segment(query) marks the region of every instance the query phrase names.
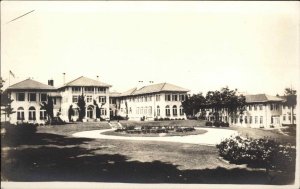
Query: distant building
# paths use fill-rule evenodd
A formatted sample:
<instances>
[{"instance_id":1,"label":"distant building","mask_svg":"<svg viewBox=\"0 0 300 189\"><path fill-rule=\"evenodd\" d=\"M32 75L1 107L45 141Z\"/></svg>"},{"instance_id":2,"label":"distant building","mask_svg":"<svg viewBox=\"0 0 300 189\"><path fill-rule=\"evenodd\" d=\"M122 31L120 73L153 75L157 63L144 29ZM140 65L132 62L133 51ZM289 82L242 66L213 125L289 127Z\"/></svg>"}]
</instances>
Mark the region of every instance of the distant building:
<instances>
[{"instance_id":1,"label":"distant building","mask_svg":"<svg viewBox=\"0 0 300 189\"><path fill-rule=\"evenodd\" d=\"M291 107L286 106L284 97L280 97L272 96L264 94L257 94L255 95L246 95L246 109L243 114L239 114L234 117L230 116L226 108L222 109L220 113L220 117L221 121L227 122L233 125L242 126L242 127L263 128L279 127L283 124L291 124L291 117L287 117L291 111ZM212 122L214 118L214 109L209 109L206 114L206 118ZM294 119L296 119L296 115L294 112Z\"/></svg>"},{"instance_id":2,"label":"distant building","mask_svg":"<svg viewBox=\"0 0 300 189\"><path fill-rule=\"evenodd\" d=\"M158 83L160 84L155 84L144 86L140 88L133 88L115 97L117 106L118 114L123 117L127 117L131 120L154 120L155 118L160 119L186 119L186 115L183 111L182 103L186 98L188 90L178 86L172 84L166 83Z\"/></svg>"}]
</instances>

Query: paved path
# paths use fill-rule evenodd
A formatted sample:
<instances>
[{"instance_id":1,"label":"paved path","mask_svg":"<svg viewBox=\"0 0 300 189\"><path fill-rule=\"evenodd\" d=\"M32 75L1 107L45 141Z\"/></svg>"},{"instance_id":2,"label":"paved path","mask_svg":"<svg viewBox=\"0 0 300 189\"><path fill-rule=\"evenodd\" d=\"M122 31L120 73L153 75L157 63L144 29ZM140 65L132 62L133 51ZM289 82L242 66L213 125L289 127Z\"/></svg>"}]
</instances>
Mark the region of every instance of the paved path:
<instances>
[{"instance_id":1,"label":"paved path","mask_svg":"<svg viewBox=\"0 0 300 189\"><path fill-rule=\"evenodd\" d=\"M215 145L221 142L221 140L222 140L231 136L234 136L238 134L238 132L233 130L222 129L208 128L195 128L198 129L202 129L207 131L206 133L197 135L179 136L175 136L153 137L130 137L120 136L106 135L102 134L103 132L110 131L114 130L115 129L96 130L74 133L73 136L78 137L90 138L101 139L105 139L126 140L136 140L151 141L155 141L176 142L185 143L196 144L211 145Z\"/></svg>"}]
</instances>

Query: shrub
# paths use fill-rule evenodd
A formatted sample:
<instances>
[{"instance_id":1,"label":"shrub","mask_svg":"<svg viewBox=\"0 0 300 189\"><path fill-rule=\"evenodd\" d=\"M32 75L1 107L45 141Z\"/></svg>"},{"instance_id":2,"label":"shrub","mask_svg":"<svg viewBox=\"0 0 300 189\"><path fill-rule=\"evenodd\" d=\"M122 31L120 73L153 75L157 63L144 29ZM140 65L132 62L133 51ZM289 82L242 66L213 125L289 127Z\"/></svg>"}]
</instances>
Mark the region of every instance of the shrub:
<instances>
[{"instance_id":1,"label":"shrub","mask_svg":"<svg viewBox=\"0 0 300 189\"><path fill-rule=\"evenodd\" d=\"M36 133L38 124L26 123L22 123L15 125L8 123L3 126L4 130L5 128L5 132L3 135L4 139L5 137L6 142L17 143L21 143L24 141L29 140L32 136L32 135Z\"/></svg>"},{"instance_id":2,"label":"shrub","mask_svg":"<svg viewBox=\"0 0 300 189\"><path fill-rule=\"evenodd\" d=\"M248 139L250 138L243 139L238 136L226 139L216 146L219 151L219 155L232 163L239 164L246 164L251 167L256 167L265 168L268 172L268 170L289 171L294 171L295 167L296 149L289 144L281 144L273 140L269 139Z\"/></svg>"},{"instance_id":3,"label":"shrub","mask_svg":"<svg viewBox=\"0 0 300 189\"><path fill-rule=\"evenodd\" d=\"M212 122L208 121L205 123L205 126L212 126L214 124Z\"/></svg>"},{"instance_id":4,"label":"shrub","mask_svg":"<svg viewBox=\"0 0 300 189\"><path fill-rule=\"evenodd\" d=\"M221 125L221 122L217 121L216 120L213 124L213 126L218 127L222 126Z\"/></svg>"}]
</instances>

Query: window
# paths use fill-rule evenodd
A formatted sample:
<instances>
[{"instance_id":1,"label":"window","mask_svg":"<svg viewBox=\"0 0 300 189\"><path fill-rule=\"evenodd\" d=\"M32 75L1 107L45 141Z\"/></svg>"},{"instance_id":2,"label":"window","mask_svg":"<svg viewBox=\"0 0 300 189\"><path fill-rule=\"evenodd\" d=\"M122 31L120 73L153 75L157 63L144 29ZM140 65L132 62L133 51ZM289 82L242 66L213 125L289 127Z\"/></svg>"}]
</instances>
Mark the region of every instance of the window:
<instances>
[{"instance_id":1,"label":"window","mask_svg":"<svg viewBox=\"0 0 300 189\"><path fill-rule=\"evenodd\" d=\"M257 105L255 103L254 107L254 111L258 110L257 109Z\"/></svg>"},{"instance_id":2,"label":"window","mask_svg":"<svg viewBox=\"0 0 300 189\"><path fill-rule=\"evenodd\" d=\"M156 101L160 101L160 95L158 93L156 96Z\"/></svg>"},{"instance_id":3,"label":"window","mask_svg":"<svg viewBox=\"0 0 300 189\"><path fill-rule=\"evenodd\" d=\"M171 101L171 95L170 94L166 94L165 97L165 101Z\"/></svg>"},{"instance_id":4,"label":"window","mask_svg":"<svg viewBox=\"0 0 300 189\"><path fill-rule=\"evenodd\" d=\"M295 122L296 120L296 116L294 114L293 118Z\"/></svg>"},{"instance_id":5,"label":"window","mask_svg":"<svg viewBox=\"0 0 300 189\"><path fill-rule=\"evenodd\" d=\"M43 108L41 108L40 111L40 120L46 120L47 116L46 114L46 110Z\"/></svg>"},{"instance_id":6,"label":"window","mask_svg":"<svg viewBox=\"0 0 300 189\"><path fill-rule=\"evenodd\" d=\"M28 101L32 102L36 101L36 93L29 93L28 96Z\"/></svg>"},{"instance_id":7,"label":"window","mask_svg":"<svg viewBox=\"0 0 300 189\"><path fill-rule=\"evenodd\" d=\"M177 94L173 94L172 97L172 101L178 101L178 95Z\"/></svg>"},{"instance_id":8,"label":"window","mask_svg":"<svg viewBox=\"0 0 300 189\"><path fill-rule=\"evenodd\" d=\"M16 100L19 101L25 101L25 93L16 93Z\"/></svg>"},{"instance_id":9,"label":"window","mask_svg":"<svg viewBox=\"0 0 300 189\"><path fill-rule=\"evenodd\" d=\"M177 116L177 106L175 104L172 109L173 111L173 116Z\"/></svg>"},{"instance_id":10,"label":"window","mask_svg":"<svg viewBox=\"0 0 300 189\"><path fill-rule=\"evenodd\" d=\"M93 118L93 107L92 106L88 106L87 111L87 117L89 118Z\"/></svg>"},{"instance_id":11,"label":"window","mask_svg":"<svg viewBox=\"0 0 300 189\"><path fill-rule=\"evenodd\" d=\"M152 101L152 95L149 96L149 101Z\"/></svg>"},{"instance_id":12,"label":"window","mask_svg":"<svg viewBox=\"0 0 300 189\"><path fill-rule=\"evenodd\" d=\"M180 94L179 97L179 101L185 101L185 95L184 94Z\"/></svg>"},{"instance_id":13,"label":"window","mask_svg":"<svg viewBox=\"0 0 300 189\"><path fill-rule=\"evenodd\" d=\"M129 113L132 113L132 108L130 106Z\"/></svg>"},{"instance_id":14,"label":"window","mask_svg":"<svg viewBox=\"0 0 300 189\"><path fill-rule=\"evenodd\" d=\"M166 116L170 116L170 108L168 104L165 108L166 112Z\"/></svg>"},{"instance_id":15,"label":"window","mask_svg":"<svg viewBox=\"0 0 300 189\"><path fill-rule=\"evenodd\" d=\"M255 116L255 124L259 123L258 122L258 116Z\"/></svg>"},{"instance_id":16,"label":"window","mask_svg":"<svg viewBox=\"0 0 300 189\"><path fill-rule=\"evenodd\" d=\"M54 97L51 99L53 100L53 104L56 105L56 98Z\"/></svg>"},{"instance_id":17,"label":"window","mask_svg":"<svg viewBox=\"0 0 300 189\"><path fill-rule=\"evenodd\" d=\"M259 110L263 110L263 105L259 105Z\"/></svg>"},{"instance_id":18,"label":"window","mask_svg":"<svg viewBox=\"0 0 300 189\"><path fill-rule=\"evenodd\" d=\"M99 103L101 103L105 104L106 102L106 97L104 96L99 96ZM116 101L115 99L114 99L114 104L116 104L115 100ZM123 103L123 100L122 101Z\"/></svg>"},{"instance_id":19,"label":"window","mask_svg":"<svg viewBox=\"0 0 300 189\"><path fill-rule=\"evenodd\" d=\"M157 106L157 116L160 116L160 108L161 107Z\"/></svg>"},{"instance_id":20,"label":"window","mask_svg":"<svg viewBox=\"0 0 300 189\"><path fill-rule=\"evenodd\" d=\"M263 116L260 116L260 124L263 124Z\"/></svg>"},{"instance_id":21,"label":"window","mask_svg":"<svg viewBox=\"0 0 300 189\"><path fill-rule=\"evenodd\" d=\"M246 125L248 123L247 116L244 117L245 123Z\"/></svg>"},{"instance_id":22,"label":"window","mask_svg":"<svg viewBox=\"0 0 300 189\"><path fill-rule=\"evenodd\" d=\"M252 116L250 116L249 123L252 124Z\"/></svg>"},{"instance_id":23,"label":"window","mask_svg":"<svg viewBox=\"0 0 300 189\"><path fill-rule=\"evenodd\" d=\"M273 104L270 104L270 110L273 110Z\"/></svg>"},{"instance_id":24,"label":"window","mask_svg":"<svg viewBox=\"0 0 300 189\"><path fill-rule=\"evenodd\" d=\"M101 115L106 115L107 113L106 109L102 108L100 108L100 111Z\"/></svg>"},{"instance_id":25,"label":"window","mask_svg":"<svg viewBox=\"0 0 300 189\"><path fill-rule=\"evenodd\" d=\"M29 110L29 120L36 120L36 112L34 107L30 107Z\"/></svg>"},{"instance_id":26,"label":"window","mask_svg":"<svg viewBox=\"0 0 300 189\"><path fill-rule=\"evenodd\" d=\"M139 107L137 107L136 110L136 114L139 114Z\"/></svg>"},{"instance_id":27,"label":"window","mask_svg":"<svg viewBox=\"0 0 300 189\"><path fill-rule=\"evenodd\" d=\"M180 115L184 115L183 108L181 105L179 111L180 109Z\"/></svg>"},{"instance_id":28,"label":"window","mask_svg":"<svg viewBox=\"0 0 300 189\"><path fill-rule=\"evenodd\" d=\"M249 111L252 111L252 105L249 105Z\"/></svg>"},{"instance_id":29,"label":"window","mask_svg":"<svg viewBox=\"0 0 300 189\"><path fill-rule=\"evenodd\" d=\"M240 123L244 122L243 121L243 117L241 115L240 117Z\"/></svg>"},{"instance_id":30,"label":"window","mask_svg":"<svg viewBox=\"0 0 300 189\"><path fill-rule=\"evenodd\" d=\"M91 103L93 100L92 96L88 95L87 97L86 95L87 103Z\"/></svg>"},{"instance_id":31,"label":"window","mask_svg":"<svg viewBox=\"0 0 300 189\"><path fill-rule=\"evenodd\" d=\"M106 88L101 87L97 87L96 90L97 93L106 93Z\"/></svg>"},{"instance_id":32,"label":"window","mask_svg":"<svg viewBox=\"0 0 300 189\"><path fill-rule=\"evenodd\" d=\"M17 110L17 120L22 120L20 121L24 120L24 108L23 107L19 107Z\"/></svg>"},{"instance_id":33,"label":"window","mask_svg":"<svg viewBox=\"0 0 300 189\"><path fill-rule=\"evenodd\" d=\"M46 102L47 100L47 94L45 93L41 93L40 96L40 101L42 102Z\"/></svg>"},{"instance_id":34,"label":"window","mask_svg":"<svg viewBox=\"0 0 300 189\"><path fill-rule=\"evenodd\" d=\"M288 116L289 121L291 121L291 115Z\"/></svg>"},{"instance_id":35,"label":"window","mask_svg":"<svg viewBox=\"0 0 300 189\"><path fill-rule=\"evenodd\" d=\"M93 93L94 91L94 87L85 87L84 90L85 88L85 92L89 93Z\"/></svg>"},{"instance_id":36,"label":"window","mask_svg":"<svg viewBox=\"0 0 300 189\"><path fill-rule=\"evenodd\" d=\"M286 115L283 115L283 121L286 121Z\"/></svg>"},{"instance_id":37,"label":"window","mask_svg":"<svg viewBox=\"0 0 300 189\"><path fill-rule=\"evenodd\" d=\"M81 87L72 87L72 93L80 93L81 91Z\"/></svg>"},{"instance_id":38,"label":"window","mask_svg":"<svg viewBox=\"0 0 300 189\"><path fill-rule=\"evenodd\" d=\"M75 96L75 94L72 98L72 102L75 103L79 102L78 101L78 96Z\"/></svg>"}]
</instances>

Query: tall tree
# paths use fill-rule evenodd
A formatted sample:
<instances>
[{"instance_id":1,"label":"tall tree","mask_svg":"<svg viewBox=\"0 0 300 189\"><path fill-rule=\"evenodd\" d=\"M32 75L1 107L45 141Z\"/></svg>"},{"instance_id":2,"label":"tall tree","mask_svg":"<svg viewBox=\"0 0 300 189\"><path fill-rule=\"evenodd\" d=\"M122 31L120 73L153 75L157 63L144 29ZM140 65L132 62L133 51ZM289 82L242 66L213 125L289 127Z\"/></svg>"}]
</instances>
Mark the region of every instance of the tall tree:
<instances>
[{"instance_id":1,"label":"tall tree","mask_svg":"<svg viewBox=\"0 0 300 189\"><path fill-rule=\"evenodd\" d=\"M96 118L100 119L100 109L98 104L95 99L93 102L96 108Z\"/></svg>"},{"instance_id":2,"label":"tall tree","mask_svg":"<svg viewBox=\"0 0 300 189\"><path fill-rule=\"evenodd\" d=\"M193 116L200 111L202 112L205 109L206 105L206 100L202 93L198 93L200 94L194 94L191 96L186 98L186 100L182 102L183 109L187 116L188 115Z\"/></svg>"},{"instance_id":3,"label":"tall tree","mask_svg":"<svg viewBox=\"0 0 300 189\"><path fill-rule=\"evenodd\" d=\"M296 92L298 91L291 89L293 88L285 88L286 103L285 104L289 107L291 107L291 123L294 124L294 109L297 103L297 99Z\"/></svg>"},{"instance_id":4,"label":"tall tree","mask_svg":"<svg viewBox=\"0 0 300 189\"><path fill-rule=\"evenodd\" d=\"M52 121L54 116L53 109L54 109L53 102L53 97L52 97L48 95L47 98L47 102L43 102L40 104L41 108L45 109L48 119L50 124L52 124Z\"/></svg>"},{"instance_id":5,"label":"tall tree","mask_svg":"<svg viewBox=\"0 0 300 189\"><path fill-rule=\"evenodd\" d=\"M82 121L84 118L86 114L86 104L85 99L83 93L81 93L83 94L79 96L77 104L79 108L79 116L78 121Z\"/></svg>"},{"instance_id":6,"label":"tall tree","mask_svg":"<svg viewBox=\"0 0 300 189\"><path fill-rule=\"evenodd\" d=\"M72 115L73 117L75 113L74 112L73 105L70 105L68 111L68 116L69 122L70 122L74 121L72 119Z\"/></svg>"}]
</instances>

